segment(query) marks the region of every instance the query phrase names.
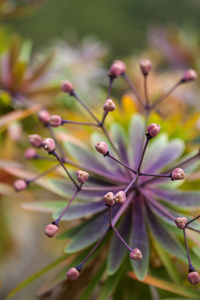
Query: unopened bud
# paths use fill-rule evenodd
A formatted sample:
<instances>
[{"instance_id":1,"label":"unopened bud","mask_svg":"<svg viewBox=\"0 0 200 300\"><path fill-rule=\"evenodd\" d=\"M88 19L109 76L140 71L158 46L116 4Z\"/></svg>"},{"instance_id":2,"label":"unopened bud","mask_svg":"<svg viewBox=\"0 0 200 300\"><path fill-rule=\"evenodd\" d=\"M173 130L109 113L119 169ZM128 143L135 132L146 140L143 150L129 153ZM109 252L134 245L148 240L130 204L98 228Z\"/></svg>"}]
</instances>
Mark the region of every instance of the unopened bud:
<instances>
[{"instance_id":1,"label":"unopened bud","mask_svg":"<svg viewBox=\"0 0 200 300\"><path fill-rule=\"evenodd\" d=\"M68 279L72 281L74 281L78 279L80 275L80 272L74 267L70 269L69 269L66 275L67 275Z\"/></svg>"},{"instance_id":2,"label":"unopened bud","mask_svg":"<svg viewBox=\"0 0 200 300\"><path fill-rule=\"evenodd\" d=\"M185 82L189 82L194 80L197 79L197 72L196 74L195 70L191 69L189 69L185 71L181 82L183 83Z\"/></svg>"},{"instance_id":3,"label":"unopened bud","mask_svg":"<svg viewBox=\"0 0 200 300\"><path fill-rule=\"evenodd\" d=\"M187 218L185 217L179 217L175 219L175 223L179 229L183 229L185 226L187 222Z\"/></svg>"},{"instance_id":4,"label":"unopened bud","mask_svg":"<svg viewBox=\"0 0 200 300\"><path fill-rule=\"evenodd\" d=\"M103 200L107 205L112 206L115 204L114 195L112 192L107 193L105 196L104 194Z\"/></svg>"},{"instance_id":5,"label":"unopened bud","mask_svg":"<svg viewBox=\"0 0 200 300\"><path fill-rule=\"evenodd\" d=\"M41 110L38 114L38 118L40 122L45 123L43 124L47 123L51 115L50 114L47 110Z\"/></svg>"},{"instance_id":6,"label":"unopened bud","mask_svg":"<svg viewBox=\"0 0 200 300\"><path fill-rule=\"evenodd\" d=\"M27 182L24 180L18 179L20 180L18 180L14 182L14 187L16 191L21 191L26 189L27 187Z\"/></svg>"},{"instance_id":7,"label":"unopened bud","mask_svg":"<svg viewBox=\"0 0 200 300\"><path fill-rule=\"evenodd\" d=\"M126 68L126 66L124 62L120 60L116 60L111 66L110 71L110 75L112 75L116 77L120 76L121 75L125 72Z\"/></svg>"},{"instance_id":8,"label":"unopened bud","mask_svg":"<svg viewBox=\"0 0 200 300\"><path fill-rule=\"evenodd\" d=\"M76 174L77 175L77 179L79 183L84 183L87 179L88 181L89 175L87 172L80 170L78 170Z\"/></svg>"},{"instance_id":9,"label":"unopened bud","mask_svg":"<svg viewBox=\"0 0 200 300\"><path fill-rule=\"evenodd\" d=\"M113 111L117 108L116 107L114 103L111 99L107 99L103 107L104 111L109 112L109 111Z\"/></svg>"},{"instance_id":10,"label":"unopened bud","mask_svg":"<svg viewBox=\"0 0 200 300\"><path fill-rule=\"evenodd\" d=\"M36 147L40 147L42 143L42 137L36 134L31 134L33 135L29 135L29 141L32 146Z\"/></svg>"},{"instance_id":11,"label":"unopened bud","mask_svg":"<svg viewBox=\"0 0 200 300\"><path fill-rule=\"evenodd\" d=\"M50 138L47 138L43 140L42 143L43 148L47 151L50 152L54 150L55 150L55 144L54 140Z\"/></svg>"},{"instance_id":12,"label":"unopened bud","mask_svg":"<svg viewBox=\"0 0 200 300\"><path fill-rule=\"evenodd\" d=\"M70 93L74 90L74 86L73 85L70 81L66 80L61 83L61 87L62 91L67 92L65 93Z\"/></svg>"},{"instance_id":13,"label":"unopened bud","mask_svg":"<svg viewBox=\"0 0 200 300\"><path fill-rule=\"evenodd\" d=\"M155 123L151 123L148 127L147 129L148 133L149 134L151 138L153 138L160 132L161 128L161 127L160 125Z\"/></svg>"},{"instance_id":14,"label":"unopened bud","mask_svg":"<svg viewBox=\"0 0 200 300\"><path fill-rule=\"evenodd\" d=\"M119 191L116 195L115 193L114 199L117 203L122 204L126 202L126 195L124 191Z\"/></svg>"},{"instance_id":15,"label":"unopened bud","mask_svg":"<svg viewBox=\"0 0 200 300\"><path fill-rule=\"evenodd\" d=\"M175 180L181 180L185 178L185 174L183 170L184 169L178 168L176 168L176 170L175 168L171 174L171 177L172 181Z\"/></svg>"},{"instance_id":16,"label":"unopened bud","mask_svg":"<svg viewBox=\"0 0 200 300\"><path fill-rule=\"evenodd\" d=\"M195 285L197 285L200 281L200 276L198 272L196 271L192 271L194 272L190 272L187 277L190 284Z\"/></svg>"},{"instance_id":17,"label":"unopened bud","mask_svg":"<svg viewBox=\"0 0 200 300\"><path fill-rule=\"evenodd\" d=\"M51 238L54 237L54 236L57 232L58 228L59 227L53 224L48 224L45 229L45 234L49 237Z\"/></svg>"},{"instance_id":18,"label":"unopened bud","mask_svg":"<svg viewBox=\"0 0 200 300\"><path fill-rule=\"evenodd\" d=\"M59 127L62 123L62 118L58 115L54 115L50 117L48 121L49 125L53 127Z\"/></svg>"},{"instance_id":19,"label":"unopened bud","mask_svg":"<svg viewBox=\"0 0 200 300\"><path fill-rule=\"evenodd\" d=\"M141 251L137 248L135 248L135 250L134 248L130 254L130 258L134 260L141 260L143 258L142 255Z\"/></svg>"},{"instance_id":20,"label":"unopened bud","mask_svg":"<svg viewBox=\"0 0 200 300\"><path fill-rule=\"evenodd\" d=\"M33 148L27 148L25 152L24 153L24 157L29 160L31 160L37 157L38 155L37 156L37 151Z\"/></svg>"},{"instance_id":21,"label":"unopened bud","mask_svg":"<svg viewBox=\"0 0 200 300\"><path fill-rule=\"evenodd\" d=\"M107 144L103 141L99 142L95 145L96 150L100 153L104 155L108 152L108 148Z\"/></svg>"},{"instance_id":22,"label":"unopened bud","mask_svg":"<svg viewBox=\"0 0 200 300\"><path fill-rule=\"evenodd\" d=\"M144 59L140 61L140 67L143 74L143 75L147 76L150 71L152 67L152 65L150 61L146 59Z\"/></svg>"}]
</instances>

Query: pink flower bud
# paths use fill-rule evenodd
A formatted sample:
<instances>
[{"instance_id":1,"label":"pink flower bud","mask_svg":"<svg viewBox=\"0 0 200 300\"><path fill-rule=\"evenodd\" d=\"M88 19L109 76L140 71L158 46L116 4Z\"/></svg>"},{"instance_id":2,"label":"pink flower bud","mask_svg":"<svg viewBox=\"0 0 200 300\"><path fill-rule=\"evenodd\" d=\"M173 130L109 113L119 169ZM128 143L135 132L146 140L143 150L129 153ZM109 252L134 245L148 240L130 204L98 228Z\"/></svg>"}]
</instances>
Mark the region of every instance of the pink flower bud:
<instances>
[{"instance_id":1,"label":"pink flower bud","mask_svg":"<svg viewBox=\"0 0 200 300\"><path fill-rule=\"evenodd\" d=\"M46 110L41 110L38 114L38 118L40 122L45 123L43 124L47 123L50 117L50 113Z\"/></svg>"},{"instance_id":2,"label":"pink flower bud","mask_svg":"<svg viewBox=\"0 0 200 300\"><path fill-rule=\"evenodd\" d=\"M58 228L59 227L53 224L48 224L45 229L45 234L49 237L51 238L54 237L54 236L57 232Z\"/></svg>"},{"instance_id":3,"label":"pink flower bud","mask_svg":"<svg viewBox=\"0 0 200 300\"><path fill-rule=\"evenodd\" d=\"M171 177L172 181L175 180L181 180L185 178L185 174L183 170L184 169L178 168L176 168L176 170L175 168L171 174Z\"/></svg>"},{"instance_id":4,"label":"pink flower bud","mask_svg":"<svg viewBox=\"0 0 200 300\"><path fill-rule=\"evenodd\" d=\"M196 79L197 79L197 74L193 69L189 69L185 71L182 79L182 82L187 82L192 81Z\"/></svg>"},{"instance_id":5,"label":"pink flower bud","mask_svg":"<svg viewBox=\"0 0 200 300\"><path fill-rule=\"evenodd\" d=\"M185 217L179 217L175 219L175 223L179 229L183 229L185 226L187 222L187 218Z\"/></svg>"},{"instance_id":6,"label":"pink flower bud","mask_svg":"<svg viewBox=\"0 0 200 300\"><path fill-rule=\"evenodd\" d=\"M200 276L198 272L196 271L192 271L194 272L190 272L187 277L190 284L195 285L197 285L200 281Z\"/></svg>"},{"instance_id":7,"label":"pink flower bud","mask_svg":"<svg viewBox=\"0 0 200 300\"><path fill-rule=\"evenodd\" d=\"M74 281L78 279L80 275L80 272L74 267L70 269L69 269L66 275L67 275L68 279L72 281Z\"/></svg>"},{"instance_id":8,"label":"pink flower bud","mask_svg":"<svg viewBox=\"0 0 200 300\"><path fill-rule=\"evenodd\" d=\"M120 76L121 75L125 72L126 68L126 66L124 62L120 60L116 60L111 66L110 71L110 75L112 75L116 77Z\"/></svg>"},{"instance_id":9,"label":"pink flower bud","mask_svg":"<svg viewBox=\"0 0 200 300\"><path fill-rule=\"evenodd\" d=\"M59 127L62 123L62 118L58 115L54 115L50 117L48 121L49 125L53 127Z\"/></svg>"},{"instance_id":10,"label":"pink flower bud","mask_svg":"<svg viewBox=\"0 0 200 300\"><path fill-rule=\"evenodd\" d=\"M24 153L24 157L29 160L31 160L37 157L37 151L33 148L27 148L25 152Z\"/></svg>"},{"instance_id":11,"label":"pink flower bud","mask_svg":"<svg viewBox=\"0 0 200 300\"><path fill-rule=\"evenodd\" d=\"M42 137L36 134L31 134L33 135L29 135L29 141L32 146L36 147L40 147L42 143Z\"/></svg>"},{"instance_id":12,"label":"pink flower bud","mask_svg":"<svg viewBox=\"0 0 200 300\"><path fill-rule=\"evenodd\" d=\"M61 87L62 91L67 92L65 93L70 93L74 90L74 86L73 85L70 81L66 80L61 83Z\"/></svg>"},{"instance_id":13,"label":"pink flower bud","mask_svg":"<svg viewBox=\"0 0 200 300\"><path fill-rule=\"evenodd\" d=\"M134 248L130 254L130 258L134 260L141 260L143 258L142 255L141 251L137 248L135 248L135 250Z\"/></svg>"},{"instance_id":14,"label":"pink flower bud","mask_svg":"<svg viewBox=\"0 0 200 300\"><path fill-rule=\"evenodd\" d=\"M16 191L21 191L26 189L27 187L27 182L24 180L20 180L22 179L15 181L14 183L14 187Z\"/></svg>"},{"instance_id":15,"label":"pink flower bud","mask_svg":"<svg viewBox=\"0 0 200 300\"><path fill-rule=\"evenodd\" d=\"M146 59L144 59L140 61L140 67L143 74L143 75L147 76L150 71L152 67L152 65L150 61Z\"/></svg>"},{"instance_id":16,"label":"pink flower bud","mask_svg":"<svg viewBox=\"0 0 200 300\"><path fill-rule=\"evenodd\" d=\"M50 152L54 150L55 150L55 144L54 140L50 138L47 138L43 140L42 143L43 148L47 151Z\"/></svg>"},{"instance_id":17,"label":"pink flower bud","mask_svg":"<svg viewBox=\"0 0 200 300\"><path fill-rule=\"evenodd\" d=\"M147 129L148 133L150 136L150 137L154 138L159 133L161 129L161 126L160 125L155 123L151 123L148 127Z\"/></svg>"},{"instance_id":18,"label":"pink flower bud","mask_svg":"<svg viewBox=\"0 0 200 300\"><path fill-rule=\"evenodd\" d=\"M117 108L116 107L114 103L111 99L107 99L103 107L104 111L109 112L109 111L113 111Z\"/></svg>"},{"instance_id":19,"label":"pink flower bud","mask_svg":"<svg viewBox=\"0 0 200 300\"><path fill-rule=\"evenodd\" d=\"M119 191L116 195L115 193L114 200L115 201L120 204L122 204L126 202L126 195L124 191Z\"/></svg>"},{"instance_id":20,"label":"pink flower bud","mask_svg":"<svg viewBox=\"0 0 200 300\"><path fill-rule=\"evenodd\" d=\"M84 183L87 179L88 181L89 175L88 173L81 170L78 170L76 176L77 174L77 179L79 183Z\"/></svg>"},{"instance_id":21,"label":"pink flower bud","mask_svg":"<svg viewBox=\"0 0 200 300\"><path fill-rule=\"evenodd\" d=\"M95 145L96 150L100 153L104 155L108 152L108 148L107 144L103 141L99 142Z\"/></svg>"},{"instance_id":22,"label":"pink flower bud","mask_svg":"<svg viewBox=\"0 0 200 300\"><path fill-rule=\"evenodd\" d=\"M105 196L104 194L103 200L107 205L112 206L115 204L114 195L112 192L108 192Z\"/></svg>"}]
</instances>

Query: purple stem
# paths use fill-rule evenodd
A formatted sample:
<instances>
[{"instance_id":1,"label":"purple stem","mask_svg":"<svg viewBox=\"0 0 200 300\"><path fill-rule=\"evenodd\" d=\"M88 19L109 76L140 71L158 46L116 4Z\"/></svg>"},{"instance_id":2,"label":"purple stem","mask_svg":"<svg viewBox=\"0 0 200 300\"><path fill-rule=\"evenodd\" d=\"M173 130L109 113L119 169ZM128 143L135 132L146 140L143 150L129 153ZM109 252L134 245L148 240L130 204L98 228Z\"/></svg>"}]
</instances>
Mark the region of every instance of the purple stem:
<instances>
[{"instance_id":1,"label":"purple stem","mask_svg":"<svg viewBox=\"0 0 200 300\"><path fill-rule=\"evenodd\" d=\"M56 165L52 167L51 168L44 172L29 180L26 180L26 183L29 184L37 180L42 177L43 177L51 172L60 166L61 165Z\"/></svg>"},{"instance_id":2,"label":"purple stem","mask_svg":"<svg viewBox=\"0 0 200 300\"><path fill-rule=\"evenodd\" d=\"M50 133L52 138L54 141L56 145L56 146L58 149L63 159L65 156L65 155L64 151L61 146L57 140L57 139L52 128L48 123L46 126L48 129Z\"/></svg>"},{"instance_id":3,"label":"purple stem","mask_svg":"<svg viewBox=\"0 0 200 300\"><path fill-rule=\"evenodd\" d=\"M138 101L143 108L145 107L144 105L144 101L140 94L130 79L126 73L123 73L122 76L132 91L135 95Z\"/></svg>"},{"instance_id":4,"label":"purple stem","mask_svg":"<svg viewBox=\"0 0 200 300\"><path fill-rule=\"evenodd\" d=\"M120 153L114 144L114 143L108 133L104 125L102 125L102 129L109 141L117 155L123 160L123 159Z\"/></svg>"},{"instance_id":5,"label":"purple stem","mask_svg":"<svg viewBox=\"0 0 200 300\"><path fill-rule=\"evenodd\" d=\"M148 145L149 141L151 138L148 133L146 136L147 137L146 141L142 154L138 168L138 173L140 173L140 170L144 156L146 149Z\"/></svg>"},{"instance_id":6,"label":"purple stem","mask_svg":"<svg viewBox=\"0 0 200 300\"><path fill-rule=\"evenodd\" d=\"M103 187L84 187L83 186L82 191L104 191L113 190L111 191L115 190L117 191L122 190L126 187L124 186L107 186Z\"/></svg>"},{"instance_id":7,"label":"purple stem","mask_svg":"<svg viewBox=\"0 0 200 300\"><path fill-rule=\"evenodd\" d=\"M185 244L187 252L187 254L189 265L189 272L194 270L194 268L192 264L190 256L189 249L187 241L186 233L185 232L185 228L183 229Z\"/></svg>"},{"instance_id":8,"label":"purple stem","mask_svg":"<svg viewBox=\"0 0 200 300\"><path fill-rule=\"evenodd\" d=\"M108 112L104 112L103 115L101 123L101 126L104 124L106 117L108 114Z\"/></svg>"},{"instance_id":9,"label":"purple stem","mask_svg":"<svg viewBox=\"0 0 200 300\"><path fill-rule=\"evenodd\" d=\"M149 108L149 103L150 105L149 100L148 94L147 83L147 75L144 75L144 90L146 103Z\"/></svg>"},{"instance_id":10,"label":"purple stem","mask_svg":"<svg viewBox=\"0 0 200 300\"><path fill-rule=\"evenodd\" d=\"M107 156L114 160L115 161L122 165L129 170L135 174L137 174L137 171L134 170L125 164L114 157L108 152L105 156Z\"/></svg>"},{"instance_id":11,"label":"purple stem","mask_svg":"<svg viewBox=\"0 0 200 300\"><path fill-rule=\"evenodd\" d=\"M189 226L185 227L190 230L192 230L196 232L200 233L200 230L198 230Z\"/></svg>"},{"instance_id":12,"label":"purple stem","mask_svg":"<svg viewBox=\"0 0 200 300\"><path fill-rule=\"evenodd\" d=\"M168 174L151 174L141 173L141 172L137 175L142 176L149 176L160 177L171 178L171 174L166 175Z\"/></svg>"},{"instance_id":13,"label":"purple stem","mask_svg":"<svg viewBox=\"0 0 200 300\"><path fill-rule=\"evenodd\" d=\"M124 191L125 194L127 194L127 193L132 186L134 182L135 182L138 177L138 174L135 178L134 177Z\"/></svg>"},{"instance_id":14,"label":"purple stem","mask_svg":"<svg viewBox=\"0 0 200 300\"><path fill-rule=\"evenodd\" d=\"M92 123L82 122L78 122L66 120L62 120L62 124L69 124L78 125L93 126L98 126L96 127L100 126L99 123L95 124L97 123Z\"/></svg>"},{"instance_id":15,"label":"purple stem","mask_svg":"<svg viewBox=\"0 0 200 300\"><path fill-rule=\"evenodd\" d=\"M118 220L121 216L126 210L131 202L132 202L132 198L133 194L129 195L129 196L125 203L123 204L114 217L112 221L113 227L117 222Z\"/></svg>"},{"instance_id":16,"label":"purple stem","mask_svg":"<svg viewBox=\"0 0 200 300\"><path fill-rule=\"evenodd\" d=\"M200 215L197 216L191 220L187 222L185 227L187 227L187 225L191 223L200 217Z\"/></svg>"},{"instance_id":17,"label":"purple stem","mask_svg":"<svg viewBox=\"0 0 200 300\"><path fill-rule=\"evenodd\" d=\"M117 236L127 249L131 252L132 250L122 237L114 226L111 224L111 227L114 232Z\"/></svg>"},{"instance_id":18,"label":"purple stem","mask_svg":"<svg viewBox=\"0 0 200 300\"><path fill-rule=\"evenodd\" d=\"M108 90L107 99L111 98L110 97L111 92L113 83L115 78L116 77L110 76L109 77L109 86Z\"/></svg>"}]
</instances>

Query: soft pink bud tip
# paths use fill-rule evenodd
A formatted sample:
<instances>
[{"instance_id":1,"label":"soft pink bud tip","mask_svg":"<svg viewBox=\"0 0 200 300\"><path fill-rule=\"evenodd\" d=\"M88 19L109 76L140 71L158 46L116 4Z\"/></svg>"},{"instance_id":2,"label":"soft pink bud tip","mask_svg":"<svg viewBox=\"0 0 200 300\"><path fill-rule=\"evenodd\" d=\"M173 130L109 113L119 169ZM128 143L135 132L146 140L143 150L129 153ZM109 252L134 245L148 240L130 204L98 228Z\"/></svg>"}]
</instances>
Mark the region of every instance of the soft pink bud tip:
<instances>
[{"instance_id":1,"label":"soft pink bud tip","mask_svg":"<svg viewBox=\"0 0 200 300\"><path fill-rule=\"evenodd\" d=\"M73 281L77 280L80 275L80 273L74 266L73 268L69 269L66 275L67 275L67 276L69 280Z\"/></svg>"},{"instance_id":2,"label":"soft pink bud tip","mask_svg":"<svg viewBox=\"0 0 200 300\"><path fill-rule=\"evenodd\" d=\"M109 112L109 111L113 111L117 108L116 107L114 103L111 99L107 99L103 107L104 111Z\"/></svg>"},{"instance_id":3,"label":"soft pink bud tip","mask_svg":"<svg viewBox=\"0 0 200 300\"><path fill-rule=\"evenodd\" d=\"M24 153L24 157L29 160L33 159L37 157L37 151L33 148L27 148L25 152Z\"/></svg>"},{"instance_id":4,"label":"soft pink bud tip","mask_svg":"<svg viewBox=\"0 0 200 300\"><path fill-rule=\"evenodd\" d=\"M114 199L117 203L122 204L126 202L126 195L124 191L119 191L116 195L115 193Z\"/></svg>"},{"instance_id":5,"label":"soft pink bud tip","mask_svg":"<svg viewBox=\"0 0 200 300\"><path fill-rule=\"evenodd\" d=\"M58 227L56 225L52 224L48 224L45 229L45 234L50 238L55 237L53 236L57 233Z\"/></svg>"},{"instance_id":6,"label":"soft pink bud tip","mask_svg":"<svg viewBox=\"0 0 200 300\"><path fill-rule=\"evenodd\" d=\"M152 67L152 65L150 61L146 59L144 59L140 61L140 67L142 72L145 76L148 75L148 74L150 71Z\"/></svg>"},{"instance_id":7,"label":"soft pink bud tip","mask_svg":"<svg viewBox=\"0 0 200 300\"><path fill-rule=\"evenodd\" d=\"M134 260L141 260L143 258L142 255L141 251L137 248L133 249L133 250L130 254L130 258Z\"/></svg>"},{"instance_id":8,"label":"soft pink bud tip","mask_svg":"<svg viewBox=\"0 0 200 300\"><path fill-rule=\"evenodd\" d=\"M96 150L100 153L104 155L108 152L108 147L106 143L102 141L100 142L98 142L95 146Z\"/></svg>"},{"instance_id":9,"label":"soft pink bud tip","mask_svg":"<svg viewBox=\"0 0 200 300\"><path fill-rule=\"evenodd\" d=\"M40 147L42 143L42 137L36 134L31 134L33 135L29 135L29 141L32 146L36 147Z\"/></svg>"},{"instance_id":10,"label":"soft pink bud tip","mask_svg":"<svg viewBox=\"0 0 200 300\"><path fill-rule=\"evenodd\" d=\"M115 204L114 195L112 192L107 193L105 196L104 194L103 200L107 205L112 206Z\"/></svg>"},{"instance_id":11,"label":"soft pink bud tip","mask_svg":"<svg viewBox=\"0 0 200 300\"><path fill-rule=\"evenodd\" d=\"M185 71L183 77L183 82L187 82L192 81L196 79L197 79L197 74L193 69L189 69Z\"/></svg>"},{"instance_id":12,"label":"soft pink bud tip","mask_svg":"<svg viewBox=\"0 0 200 300\"><path fill-rule=\"evenodd\" d=\"M174 180L181 180L185 178L185 174L183 170L184 169L178 168L176 168L176 170L175 168L171 174L171 179Z\"/></svg>"},{"instance_id":13,"label":"soft pink bud tip","mask_svg":"<svg viewBox=\"0 0 200 300\"><path fill-rule=\"evenodd\" d=\"M43 124L47 123L50 117L50 113L46 110L41 110L38 114L38 118L40 122L45 123Z\"/></svg>"},{"instance_id":14,"label":"soft pink bud tip","mask_svg":"<svg viewBox=\"0 0 200 300\"><path fill-rule=\"evenodd\" d=\"M79 183L84 183L87 179L88 181L89 175L88 173L81 170L78 170L76 176L77 174L77 179Z\"/></svg>"},{"instance_id":15,"label":"soft pink bud tip","mask_svg":"<svg viewBox=\"0 0 200 300\"><path fill-rule=\"evenodd\" d=\"M179 229L183 229L185 226L187 222L187 218L185 217L179 217L175 219L175 223Z\"/></svg>"},{"instance_id":16,"label":"soft pink bud tip","mask_svg":"<svg viewBox=\"0 0 200 300\"><path fill-rule=\"evenodd\" d=\"M42 143L43 148L47 151L50 152L54 150L55 150L55 144L54 140L50 138L47 138L43 140Z\"/></svg>"},{"instance_id":17,"label":"soft pink bud tip","mask_svg":"<svg viewBox=\"0 0 200 300\"><path fill-rule=\"evenodd\" d=\"M150 136L150 137L154 138L159 133L161 129L161 126L160 125L155 123L151 123L148 127L147 129L148 133Z\"/></svg>"},{"instance_id":18,"label":"soft pink bud tip","mask_svg":"<svg viewBox=\"0 0 200 300\"><path fill-rule=\"evenodd\" d=\"M200 281L200 276L198 272L196 271L192 271L194 272L190 272L187 277L190 284L195 285L197 285Z\"/></svg>"},{"instance_id":19,"label":"soft pink bud tip","mask_svg":"<svg viewBox=\"0 0 200 300\"><path fill-rule=\"evenodd\" d=\"M27 184L25 180L20 180L22 179L15 181L14 183L14 187L16 191L21 191L26 189L27 188Z\"/></svg>"},{"instance_id":20,"label":"soft pink bud tip","mask_svg":"<svg viewBox=\"0 0 200 300\"><path fill-rule=\"evenodd\" d=\"M126 68L126 66L124 62L120 60L116 60L111 66L110 71L110 75L112 75L116 77L120 76L121 75L125 72Z\"/></svg>"},{"instance_id":21,"label":"soft pink bud tip","mask_svg":"<svg viewBox=\"0 0 200 300\"><path fill-rule=\"evenodd\" d=\"M54 115L50 117L48 121L49 125L53 127L59 127L62 123L62 118L58 115Z\"/></svg>"},{"instance_id":22,"label":"soft pink bud tip","mask_svg":"<svg viewBox=\"0 0 200 300\"><path fill-rule=\"evenodd\" d=\"M74 90L74 86L73 85L70 81L66 80L61 83L61 87L62 91L67 92L65 93L70 93Z\"/></svg>"}]
</instances>

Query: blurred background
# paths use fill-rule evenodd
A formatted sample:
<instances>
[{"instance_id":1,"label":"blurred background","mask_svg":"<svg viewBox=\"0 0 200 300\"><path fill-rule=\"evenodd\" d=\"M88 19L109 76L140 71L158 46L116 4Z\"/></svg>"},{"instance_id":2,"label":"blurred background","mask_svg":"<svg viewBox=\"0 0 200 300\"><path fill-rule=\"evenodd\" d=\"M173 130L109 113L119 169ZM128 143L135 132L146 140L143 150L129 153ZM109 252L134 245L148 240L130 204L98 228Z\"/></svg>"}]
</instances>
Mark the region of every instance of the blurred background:
<instances>
[{"instance_id":1,"label":"blurred background","mask_svg":"<svg viewBox=\"0 0 200 300\"><path fill-rule=\"evenodd\" d=\"M63 254L63 241L47 241L43 235L43 228L51 220L51 216L23 210L21 206L24 202L42 198L41 194L33 189L31 193L18 194L12 190L13 177L20 175L11 170L14 165L24 163L21 153L28 146L27 135L33 133L33 129L40 131L36 116L30 114L10 115L17 110L29 106L29 101L37 105L41 103L55 114L63 111L63 106L71 108L71 100L66 104L60 92L60 81L66 78L73 80L80 89L80 94L89 101L99 98L105 99L107 84L107 73L111 62L116 59L124 59L128 64L129 72L139 86L138 75L138 63L141 58L147 58L152 59L156 70L166 71L166 83L170 86L175 77L188 67L196 69L199 74L200 67L200 0L169 0L165 1L155 0L103 0L99 1L87 0L47 0L17 0L0 0L0 54L1 58L0 83L0 108L2 117L0 121L1 145L0 179L1 183L0 214L1 239L0 248L1 279L0 298L5 299L7 293L23 280L58 257ZM35 291L45 282L46 276L37 280L11 299L17 300L36 300ZM196 85L192 90L180 92L177 97L181 97L187 103L198 106L199 91ZM165 86L158 80L155 84L160 92L165 90ZM13 64L11 70L6 63L5 57L10 57ZM45 167L37 164L33 167L36 172ZM123 84L118 86L121 96L124 90ZM32 165L28 162L25 167L32 171ZM8 118L3 118L3 114L10 114ZM27 75L31 85L27 86ZM113 94L117 96L117 92L114 88ZM50 57L53 51L55 57ZM87 99L89 92L91 100Z\"/></svg>"}]
</instances>

